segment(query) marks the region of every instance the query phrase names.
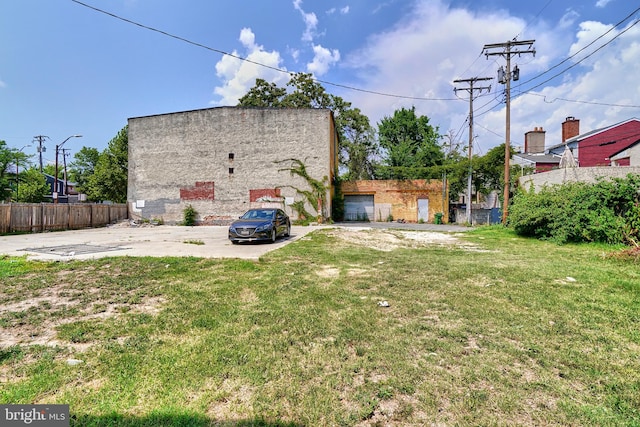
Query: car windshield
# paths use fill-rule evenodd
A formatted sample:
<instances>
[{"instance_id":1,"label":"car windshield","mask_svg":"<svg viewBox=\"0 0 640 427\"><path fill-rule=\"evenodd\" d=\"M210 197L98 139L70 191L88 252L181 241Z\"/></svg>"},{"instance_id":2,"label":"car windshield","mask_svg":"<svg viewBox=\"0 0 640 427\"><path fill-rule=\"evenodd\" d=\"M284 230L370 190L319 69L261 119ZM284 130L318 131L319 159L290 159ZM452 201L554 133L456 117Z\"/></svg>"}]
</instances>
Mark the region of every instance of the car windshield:
<instances>
[{"instance_id":1,"label":"car windshield","mask_svg":"<svg viewBox=\"0 0 640 427\"><path fill-rule=\"evenodd\" d=\"M272 219L275 211L266 209L257 209L253 210L249 210L240 218L245 219Z\"/></svg>"}]
</instances>

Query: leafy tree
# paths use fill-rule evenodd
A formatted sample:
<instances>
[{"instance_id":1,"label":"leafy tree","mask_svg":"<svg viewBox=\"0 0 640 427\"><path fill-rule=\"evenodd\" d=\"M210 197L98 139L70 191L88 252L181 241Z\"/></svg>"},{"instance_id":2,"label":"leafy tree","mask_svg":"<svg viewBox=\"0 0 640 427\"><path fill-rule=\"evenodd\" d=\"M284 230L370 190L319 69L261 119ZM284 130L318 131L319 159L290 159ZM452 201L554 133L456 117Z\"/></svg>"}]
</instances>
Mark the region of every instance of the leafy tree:
<instances>
[{"instance_id":1,"label":"leafy tree","mask_svg":"<svg viewBox=\"0 0 640 427\"><path fill-rule=\"evenodd\" d=\"M373 177L373 158L377 150L374 133L369 123L369 119L356 108L352 108L350 103L340 97L327 93L323 86L314 80L311 74L305 73L296 73L291 76L286 88L281 88L273 83L269 83L262 79L257 79L256 84L248 93L239 99L239 106L250 107L310 108L327 108L333 111L340 140L339 155L339 161L341 168L349 179L367 179Z\"/></svg>"},{"instance_id":2,"label":"leafy tree","mask_svg":"<svg viewBox=\"0 0 640 427\"><path fill-rule=\"evenodd\" d=\"M51 164L46 164L44 165L43 166L43 173L51 176L55 177L55 165ZM61 179L63 178L63 172L64 172L62 168L59 168L58 173L58 178Z\"/></svg>"},{"instance_id":3,"label":"leafy tree","mask_svg":"<svg viewBox=\"0 0 640 427\"><path fill-rule=\"evenodd\" d=\"M89 176L84 189L89 200L94 201L111 201L115 203L126 203L127 197L128 163L128 126L125 126L109 143L107 148L101 153L95 166L94 173Z\"/></svg>"},{"instance_id":4,"label":"leafy tree","mask_svg":"<svg viewBox=\"0 0 640 427\"><path fill-rule=\"evenodd\" d=\"M100 152L96 148L86 147L82 147L80 151L75 154L74 161L69 164L69 178L77 184L77 189L81 192L85 192L91 175L95 174L95 169L100 157Z\"/></svg>"},{"instance_id":5,"label":"leafy tree","mask_svg":"<svg viewBox=\"0 0 640 427\"><path fill-rule=\"evenodd\" d=\"M12 188L16 187L18 177L15 172L18 168L25 168L28 164L28 160L30 156L17 149L7 147L6 141L0 140L0 201L9 200L12 194Z\"/></svg>"},{"instance_id":6,"label":"leafy tree","mask_svg":"<svg viewBox=\"0 0 640 427\"><path fill-rule=\"evenodd\" d=\"M256 79L256 85L250 89L243 97L239 99L239 105L246 107L280 107L282 100L287 94L287 89L278 87L275 83L270 83L263 79Z\"/></svg>"},{"instance_id":7,"label":"leafy tree","mask_svg":"<svg viewBox=\"0 0 640 427\"><path fill-rule=\"evenodd\" d=\"M49 185L47 185L46 179L42 173L41 174L38 168L32 167L21 173L20 183L14 192L14 201L26 203L40 203L49 193L51 189Z\"/></svg>"},{"instance_id":8,"label":"leafy tree","mask_svg":"<svg viewBox=\"0 0 640 427\"><path fill-rule=\"evenodd\" d=\"M378 152L378 146L376 141L374 128L370 126L368 117L362 114L358 108L343 110L339 118L343 134L341 141L340 154L341 163L347 171L343 175L342 179L346 181L372 179L375 175L375 166L374 159Z\"/></svg>"},{"instance_id":9,"label":"leafy tree","mask_svg":"<svg viewBox=\"0 0 640 427\"><path fill-rule=\"evenodd\" d=\"M398 179L439 178L441 173L437 168L432 168L443 164L444 154L438 143L439 138L438 128L430 125L428 117L424 116L417 117L414 106L410 109L403 108L395 111L393 117L385 117L378 123L378 133L379 143L383 151L383 160L381 165L378 169L378 176L385 179Z\"/></svg>"}]
</instances>

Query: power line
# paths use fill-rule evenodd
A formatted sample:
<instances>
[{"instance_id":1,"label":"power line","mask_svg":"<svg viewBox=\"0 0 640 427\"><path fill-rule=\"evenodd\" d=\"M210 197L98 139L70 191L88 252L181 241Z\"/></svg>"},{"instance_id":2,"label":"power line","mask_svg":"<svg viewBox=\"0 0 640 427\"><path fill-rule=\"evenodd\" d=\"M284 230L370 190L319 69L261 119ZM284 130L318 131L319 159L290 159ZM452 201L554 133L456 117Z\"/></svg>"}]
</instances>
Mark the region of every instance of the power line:
<instances>
[{"instance_id":1,"label":"power line","mask_svg":"<svg viewBox=\"0 0 640 427\"><path fill-rule=\"evenodd\" d=\"M201 48L259 66L290 75L296 74L294 72L283 69L258 62L245 57L214 48L173 34L120 16L96 7L90 5L78 0L70 0L75 3L111 17L147 30L155 32L160 34L192 45ZM314 78L316 82L359 92L388 97L424 101L453 101L457 98L438 98L420 97L401 95L381 92L363 89L351 86Z\"/></svg>"},{"instance_id":2,"label":"power line","mask_svg":"<svg viewBox=\"0 0 640 427\"><path fill-rule=\"evenodd\" d=\"M528 83L541 77L545 74L560 66L575 57L582 52L594 44L616 28L626 21L640 10L640 6L608 30L595 39L572 55L566 58L562 61L543 72L532 78L522 83L518 86L522 86ZM637 20L635 23L611 39L611 40L588 56L580 60L578 63L582 62L585 59L592 55L603 47L610 43L630 28L637 24ZM558 74L551 78L555 78L560 74ZM564 72L573 67L571 67L562 72ZM544 84L550 80L548 80L542 83Z\"/></svg>"}]
</instances>

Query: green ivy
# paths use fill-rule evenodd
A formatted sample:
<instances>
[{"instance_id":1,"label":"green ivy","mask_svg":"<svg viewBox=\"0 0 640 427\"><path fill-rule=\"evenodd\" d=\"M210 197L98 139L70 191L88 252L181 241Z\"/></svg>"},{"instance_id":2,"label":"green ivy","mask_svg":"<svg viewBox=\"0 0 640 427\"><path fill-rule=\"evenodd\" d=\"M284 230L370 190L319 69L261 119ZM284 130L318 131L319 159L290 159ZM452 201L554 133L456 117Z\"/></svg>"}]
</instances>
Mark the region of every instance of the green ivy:
<instances>
[{"instance_id":1,"label":"green ivy","mask_svg":"<svg viewBox=\"0 0 640 427\"><path fill-rule=\"evenodd\" d=\"M289 171L292 176L295 175L302 177L308 183L310 190L301 189L291 186L281 186L295 189L297 193L303 196L306 201L316 210L318 217L324 219L325 215L320 211L326 207L326 192L328 188L326 185L327 179L325 176L322 181L313 178L308 175L306 168L303 162L297 159L287 159L274 162L278 164L286 162L290 162L290 167L279 169L279 171ZM291 205L292 209L297 212L300 220L305 221L309 221L314 216L306 210L304 201L298 201ZM319 205L319 202L322 206L322 209Z\"/></svg>"}]
</instances>

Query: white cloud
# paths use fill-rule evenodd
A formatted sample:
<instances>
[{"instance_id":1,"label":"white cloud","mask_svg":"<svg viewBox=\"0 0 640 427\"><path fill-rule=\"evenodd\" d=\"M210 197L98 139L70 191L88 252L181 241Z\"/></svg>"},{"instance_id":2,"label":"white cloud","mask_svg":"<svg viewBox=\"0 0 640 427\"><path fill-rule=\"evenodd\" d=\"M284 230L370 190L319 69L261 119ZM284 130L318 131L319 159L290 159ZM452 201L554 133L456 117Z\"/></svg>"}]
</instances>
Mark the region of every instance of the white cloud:
<instances>
[{"instance_id":1,"label":"white cloud","mask_svg":"<svg viewBox=\"0 0 640 427\"><path fill-rule=\"evenodd\" d=\"M314 12L306 13L302 8L302 0L294 0L293 2L294 8L300 12L303 18L303 20L306 26L305 30L302 36L302 41L309 42L313 41L313 40L316 35L316 30L318 23L318 19Z\"/></svg>"},{"instance_id":2,"label":"white cloud","mask_svg":"<svg viewBox=\"0 0 640 427\"><path fill-rule=\"evenodd\" d=\"M574 68L567 70L572 63L568 62L522 87L520 85L559 63L606 31L607 25L596 22L582 22L577 29L573 23L579 16L570 10L560 21L563 25L542 20L527 24L525 19L510 15L505 11L474 13L467 9L450 7L444 0L417 0L414 8L400 21L383 33L372 36L362 48L345 56L343 63L357 74L350 85L369 90L411 97L454 98L453 80L458 78L495 77L497 68L505 64L504 58L497 56L486 58L481 52L484 44L507 42L520 33L519 40L535 39L536 54L512 57L512 66L517 64L521 70L520 81L512 83L511 124L511 143L521 146L525 133L538 126L547 130L547 146L560 142L561 124L568 115L580 119L583 132L622 121L640 114L640 108L625 108L566 101L560 99L617 104L638 104L640 93L633 71L640 68L640 28L634 28ZM404 99L344 90L340 95L367 114L374 125L383 117L392 115L395 108L415 106L418 113L429 117L432 124L437 125L442 133L452 130L466 140L466 119L468 115L468 96L460 94L462 101ZM504 86L494 81L484 82L493 86L491 94L485 93L474 101L476 148L483 152L504 142L505 124ZM558 73L562 75L535 89L535 94L519 96L521 90L527 90ZM612 33L574 59L578 60L612 38ZM520 34L525 27L527 34Z\"/></svg>"},{"instance_id":3,"label":"white cloud","mask_svg":"<svg viewBox=\"0 0 640 427\"><path fill-rule=\"evenodd\" d=\"M565 29L572 27L578 19L579 17L579 13L574 10L570 9L566 11L566 12L562 17L559 22L559 27Z\"/></svg>"},{"instance_id":4,"label":"white cloud","mask_svg":"<svg viewBox=\"0 0 640 427\"><path fill-rule=\"evenodd\" d=\"M350 9L349 5L344 7L340 8L339 10L336 8L335 7L331 8L328 10L326 12L327 15L331 15L339 11L340 14L345 15L349 13Z\"/></svg>"},{"instance_id":5,"label":"white cloud","mask_svg":"<svg viewBox=\"0 0 640 427\"><path fill-rule=\"evenodd\" d=\"M339 61L340 59L340 54L338 50L330 50L320 45L313 45L314 56L313 61L307 64L307 71L315 75L316 76L320 76L326 73L331 65Z\"/></svg>"},{"instance_id":6,"label":"white cloud","mask_svg":"<svg viewBox=\"0 0 640 427\"><path fill-rule=\"evenodd\" d=\"M6 83L2 80L0 78L0 88L4 88L6 87Z\"/></svg>"},{"instance_id":7,"label":"white cloud","mask_svg":"<svg viewBox=\"0 0 640 427\"><path fill-rule=\"evenodd\" d=\"M238 99L247 93L249 89L255 85L256 78L261 78L265 80L279 84L288 82L288 74L257 64L263 64L271 67L283 69L281 56L277 51L266 52L263 46L255 44L255 35L250 28L242 28L239 39L246 50L245 58L250 61L243 61L228 55L223 56L216 65L216 74L224 83L214 89L214 93L221 99L211 102L211 104L221 106L237 105ZM232 54L236 56L243 56L234 50Z\"/></svg>"},{"instance_id":8,"label":"white cloud","mask_svg":"<svg viewBox=\"0 0 640 427\"><path fill-rule=\"evenodd\" d=\"M596 7L601 8L603 8L607 6L612 0L598 0L596 3Z\"/></svg>"}]
</instances>

